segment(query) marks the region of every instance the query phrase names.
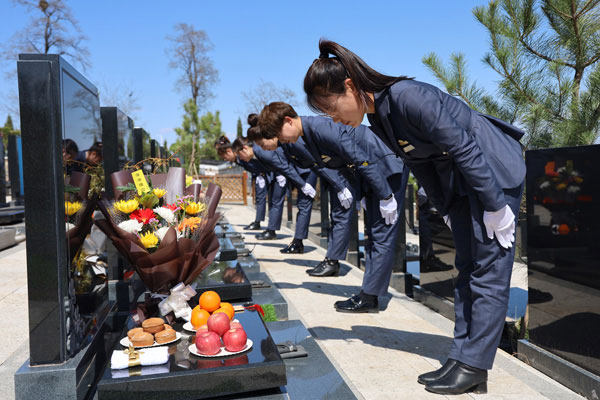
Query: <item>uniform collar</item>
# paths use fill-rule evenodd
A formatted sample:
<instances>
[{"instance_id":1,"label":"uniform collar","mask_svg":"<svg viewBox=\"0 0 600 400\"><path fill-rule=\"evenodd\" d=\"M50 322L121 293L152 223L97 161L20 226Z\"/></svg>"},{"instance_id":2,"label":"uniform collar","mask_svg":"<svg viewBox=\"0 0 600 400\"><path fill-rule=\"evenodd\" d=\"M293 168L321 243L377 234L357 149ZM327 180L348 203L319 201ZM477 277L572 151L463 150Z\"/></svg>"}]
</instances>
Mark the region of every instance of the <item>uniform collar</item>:
<instances>
[{"instance_id":1,"label":"uniform collar","mask_svg":"<svg viewBox=\"0 0 600 400\"><path fill-rule=\"evenodd\" d=\"M401 153L400 147L398 144L389 120L390 112L390 107L389 94L390 88L388 87L381 91L374 93L374 103L375 111L374 115L377 119L373 125L380 125L375 128L381 128L385 132L380 132L380 138L397 154Z\"/></svg>"}]
</instances>

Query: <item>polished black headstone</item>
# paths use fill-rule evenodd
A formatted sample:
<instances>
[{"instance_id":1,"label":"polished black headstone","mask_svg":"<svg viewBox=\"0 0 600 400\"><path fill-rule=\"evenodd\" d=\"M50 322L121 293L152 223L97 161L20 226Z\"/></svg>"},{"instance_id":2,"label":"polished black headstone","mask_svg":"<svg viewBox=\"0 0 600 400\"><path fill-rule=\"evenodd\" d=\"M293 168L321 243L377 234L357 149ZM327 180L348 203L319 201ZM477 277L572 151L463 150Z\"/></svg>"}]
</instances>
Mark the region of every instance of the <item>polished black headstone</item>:
<instances>
[{"instance_id":1,"label":"polished black headstone","mask_svg":"<svg viewBox=\"0 0 600 400\"><path fill-rule=\"evenodd\" d=\"M141 128L137 127L134 127L133 132L133 163L136 164L140 162L144 159L144 155L143 140L145 131Z\"/></svg>"},{"instance_id":2,"label":"polished black headstone","mask_svg":"<svg viewBox=\"0 0 600 400\"><path fill-rule=\"evenodd\" d=\"M133 127L133 121L123 113L116 107L101 107L102 126L103 160L105 176L105 193L108 198L114 198L112 182L109 175L122 169L128 160L127 153L127 147Z\"/></svg>"},{"instance_id":3,"label":"polished black headstone","mask_svg":"<svg viewBox=\"0 0 600 400\"><path fill-rule=\"evenodd\" d=\"M600 286L600 212L600 178L598 163L600 156L600 145L566 148L526 151L527 179L527 229L529 281L529 341L595 374L600 375Z\"/></svg>"},{"instance_id":4,"label":"polished black headstone","mask_svg":"<svg viewBox=\"0 0 600 400\"><path fill-rule=\"evenodd\" d=\"M180 324L173 324L174 328L184 334L180 341L169 346L170 357L168 363L160 366L139 367L121 370L111 370L109 364L98 386L98 399L123 399L132 400L139 399L150 400L154 399L167 400L203 399L249 392L270 388L277 388L286 384L286 369L277 349L257 311L247 311L237 314L235 318L239 320L248 336L254 343L251 349L238 355L214 358L196 356L188 351L188 346L194 343L194 336L183 331ZM117 350L123 350L120 345Z\"/></svg>"},{"instance_id":5,"label":"polished black headstone","mask_svg":"<svg viewBox=\"0 0 600 400\"><path fill-rule=\"evenodd\" d=\"M9 178L11 190L11 200L17 204L21 204L23 195L21 191L21 180L22 178L20 172L21 168L20 165L22 161L20 157L17 141L17 137L11 134L8 138L8 158Z\"/></svg>"},{"instance_id":6,"label":"polished black headstone","mask_svg":"<svg viewBox=\"0 0 600 400\"><path fill-rule=\"evenodd\" d=\"M252 289L251 284L242 268L237 261L215 261L204 270L192 283L195 287L198 293L196 297L199 298L200 294L206 291L211 290L218 293L221 299L225 301L243 299L248 299L252 297ZM198 304L197 298L193 298L192 303Z\"/></svg>"}]
</instances>

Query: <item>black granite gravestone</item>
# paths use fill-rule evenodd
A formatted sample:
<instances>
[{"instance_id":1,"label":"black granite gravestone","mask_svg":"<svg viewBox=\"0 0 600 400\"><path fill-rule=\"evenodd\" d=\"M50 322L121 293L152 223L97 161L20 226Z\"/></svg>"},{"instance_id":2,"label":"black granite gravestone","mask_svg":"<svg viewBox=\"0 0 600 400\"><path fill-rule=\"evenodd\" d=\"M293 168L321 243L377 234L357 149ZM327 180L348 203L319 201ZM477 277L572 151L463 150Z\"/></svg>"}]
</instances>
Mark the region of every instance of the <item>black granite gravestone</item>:
<instances>
[{"instance_id":1,"label":"black granite gravestone","mask_svg":"<svg viewBox=\"0 0 600 400\"><path fill-rule=\"evenodd\" d=\"M600 285L600 248L597 243L600 238L600 177L598 163L600 156L600 145L526 151L527 179L527 230L529 281L529 314L528 333L530 342L596 375L600 376ZM576 380L571 375L566 381ZM600 378L595 384L600 384Z\"/></svg>"},{"instance_id":2,"label":"black granite gravestone","mask_svg":"<svg viewBox=\"0 0 600 400\"><path fill-rule=\"evenodd\" d=\"M128 161L127 152L126 148L133 129L133 121L116 107L101 107L102 126L103 160L105 176L105 191L106 197L110 198L114 197L112 182L109 176L113 173L121 170Z\"/></svg>"},{"instance_id":3,"label":"black granite gravestone","mask_svg":"<svg viewBox=\"0 0 600 400\"><path fill-rule=\"evenodd\" d=\"M105 334L109 328L107 317L115 305L108 300L105 282L101 274L93 272L79 251L86 234L91 227L91 212L94 198L83 188L90 178L87 174L75 171L76 167L82 169L98 161L98 153L91 154L92 145L100 140L102 132L97 89L58 55L25 54L19 56L18 75L23 145L23 175L25 187L27 246L27 266L30 358L15 375L15 392L18 399L41 398L55 398L74 399L83 398L100 372L96 367L105 360ZM70 219L73 226L65 227L65 219ZM75 212L79 206L83 212Z\"/></svg>"},{"instance_id":4,"label":"black granite gravestone","mask_svg":"<svg viewBox=\"0 0 600 400\"><path fill-rule=\"evenodd\" d=\"M144 153L143 140L145 131L141 128L137 127L134 127L133 132L133 163L136 164L140 162L144 159Z\"/></svg>"},{"instance_id":5,"label":"black granite gravestone","mask_svg":"<svg viewBox=\"0 0 600 400\"><path fill-rule=\"evenodd\" d=\"M190 353L188 347L194 344L194 334L184 334L180 341L169 346L170 357L168 363L159 366L139 367L121 370L111 370L109 365L98 385L98 399L139 399L150 400L154 399L167 400L203 399L249 392L283 386L287 383L285 365L264 323L256 311L246 311L235 315L254 344L249 350L241 354L225 357L201 357ZM175 324L174 329L182 331L181 324ZM123 348L118 345L118 350Z\"/></svg>"},{"instance_id":6,"label":"black granite gravestone","mask_svg":"<svg viewBox=\"0 0 600 400\"><path fill-rule=\"evenodd\" d=\"M6 172L4 159L5 153L4 143L0 139L0 208L7 207L10 205L6 201Z\"/></svg>"},{"instance_id":7,"label":"black granite gravestone","mask_svg":"<svg viewBox=\"0 0 600 400\"><path fill-rule=\"evenodd\" d=\"M22 161L19 152L19 147L17 141L17 136L11 134L8 138L8 159L9 177L11 192L11 196L12 200L15 205L23 205L23 194L21 191L21 173L20 173Z\"/></svg>"}]
</instances>

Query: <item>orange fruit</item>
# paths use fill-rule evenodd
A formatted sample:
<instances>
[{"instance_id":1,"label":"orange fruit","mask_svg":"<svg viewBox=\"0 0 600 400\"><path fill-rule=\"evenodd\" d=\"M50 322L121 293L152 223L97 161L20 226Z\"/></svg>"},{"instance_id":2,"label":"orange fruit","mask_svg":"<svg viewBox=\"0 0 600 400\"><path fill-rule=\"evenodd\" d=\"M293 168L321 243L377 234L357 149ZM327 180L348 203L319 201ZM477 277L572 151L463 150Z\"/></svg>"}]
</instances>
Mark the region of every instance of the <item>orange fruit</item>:
<instances>
[{"instance_id":1,"label":"orange fruit","mask_svg":"<svg viewBox=\"0 0 600 400\"><path fill-rule=\"evenodd\" d=\"M200 306L196 306L192 311L192 315L190 321L195 330L196 329L197 329L203 325L206 324L208 319L210 315L206 310L200 308Z\"/></svg>"},{"instance_id":2,"label":"orange fruit","mask_svg":"<svg viewBox=\"0 0 600 400\"><path fill-rule=\"evenodd\" d=\"M216 314L217 313L221 312L227 315L230 320L234 319L233 318L233 313L230 312L232 311L228 308L221 307L213 312L212 315Z\"/></svg>"},{"instance_id":3,"label":"orange fruit","mask_svg":"<svg viewBox=\"0 0 600 400\"><path fill-rule=\"evenodd\" d=\"M219 308L221 300L219 295L213 291L206 291L200 296L199 303L199 307L211 313Z\"/></svg>"},{"instance_id":4,"label":"orange fruit","mask_svg":"<svg viewBox=\"0 0 600 400\"><path fill-rule=\"evenodd\" d=\"M230 320L233 320L235 313L235 311L233 307L230 303L226 302L221 302L220 307L220 309L223 309L227 311L226 313L229 315Z\"/></svg>"}]
</instances>

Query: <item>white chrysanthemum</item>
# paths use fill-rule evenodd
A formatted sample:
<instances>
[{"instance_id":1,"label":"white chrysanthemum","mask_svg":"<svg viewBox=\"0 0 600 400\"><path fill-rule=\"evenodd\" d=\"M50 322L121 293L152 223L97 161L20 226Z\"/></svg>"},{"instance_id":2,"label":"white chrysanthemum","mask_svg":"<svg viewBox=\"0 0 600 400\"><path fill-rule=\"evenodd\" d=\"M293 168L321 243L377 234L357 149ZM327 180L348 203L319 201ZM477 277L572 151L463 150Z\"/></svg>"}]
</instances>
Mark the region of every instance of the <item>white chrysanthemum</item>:
<instances>
[{"instance_id":1,"label":"white chrysanthemum","mask_svg":"<svg viewBox=\"0 0 600 400\"><path fill-rule=\"evenodd\" d=\"M71 229L75 227L75 225L70 223L66 222L66 226L65 227L67 233L70 229Z\"/></svg>"},{"instance_id":2,"label":"white chrysanthemum","mask_svg":"<svg viewBox=\"0 0 600 400\"><path fill-rule=\"evenodd\" d=\"M174 212L165 207L158 207L153 210L153 211L162 218L168 223L171 224L174 222L175 218Z\"/></svg>"},{"instance_id":3,"label":"white chrysanthemum","mask_svg":"<svg viewBox=\"0 0 600 400\"><path fill-rule=\"evenodd\" d=\"M153 233L162 241L167 232L169 228L170 227L162 227L160 228Z\"/></svg>"},{"instance_id":4,"label":"white chrysanthemum","mask_svg":"<svg viewBox=\"0 0 600 400\"><path fill-rule=\"evenodd\" d=\"M143 223L136 220L127 220L118 224L118 227L124 230L129 233L136 233L140 232L143 226Z\"/></svg>"}]
</instances>

